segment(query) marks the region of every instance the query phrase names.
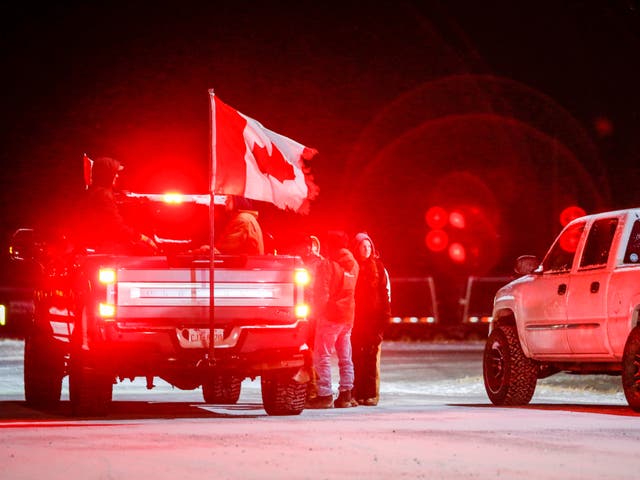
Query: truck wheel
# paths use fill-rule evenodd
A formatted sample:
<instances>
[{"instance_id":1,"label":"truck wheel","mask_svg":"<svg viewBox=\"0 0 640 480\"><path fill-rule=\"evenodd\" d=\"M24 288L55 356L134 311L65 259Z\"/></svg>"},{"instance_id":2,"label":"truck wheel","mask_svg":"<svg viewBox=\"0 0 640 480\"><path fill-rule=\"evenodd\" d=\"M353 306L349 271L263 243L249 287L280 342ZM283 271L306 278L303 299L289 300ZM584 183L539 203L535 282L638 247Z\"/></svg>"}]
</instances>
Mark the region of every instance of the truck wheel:
<instances>
[{"instance_id":1,"label":"truck wheel","mask_svg":"<svg viewBox=\"0 0 640 480\"><path fill-rule=\"evenodd\" d=\"M622 361L622 381L624 393L628 403L632 410L640 413L640 326L636 326L630 333L625 345Z\"/></svg>"},{"instance_id":2,"label":"truck wheel","mask_svg":"<svg viewBox=\"0 0 640 480\"><path fill-rule=\"evenodd\" d=\"M265 374L261 376L261 389L263 404L264 408L268 415L280 416L285 415L298 415L303 411L306 398L306 384L297 382L293 378L296 372L293 371Z\"/></svg>"},{"instance_id":3,"label":"truck wheel","mask_svg":"<svg viewBox=\"0 0 640 480\"><path fill-rule=\"evenodd\" d=\"M214 374L202 384L203 396L205 403L230 405L237 403L240 396L242 379L232 375L228 375Z\"/></svg>"},{"instance_id":4,"label":"truck wheel","mask_svg":"<svg viewBox=\"0 0 640 480\"><path fill-rule=\"evenodd\" d=\"M483 356L483 373L485 388L489 398L494 405L525 405L531 400L537 383L537 370L535 362L525 356L518 339L516 328L512 326L501 326L494 329L488 337Z\"/></svg>"},{"instance_id":5,"label":"truck wheel","mask_svg":"<svg viewBox=\"0 0 640 480\"><path fill-rule=\"evenodd\" d=\"M24 364L24 388L26 403L31 406L38 408L48 408L55 407L60 400L64 370L64 356L51 337L45 334L35 332L25 337Z\"/></svg>"},{"instance_id":6,"label":"truck wheel","mask_svg":"<svg viewBox=\"0 0 640 480\"><path fill-rule=\"evenodd\" d=\"M100 372L87 361L87 355L82 352L78 351L78 353L72 353L70 364L69 383L69 390L72 415L85 417L90 416L105 416L108 412L112 399L113 377L103 372Z\"/></svg>"}]
</instances>

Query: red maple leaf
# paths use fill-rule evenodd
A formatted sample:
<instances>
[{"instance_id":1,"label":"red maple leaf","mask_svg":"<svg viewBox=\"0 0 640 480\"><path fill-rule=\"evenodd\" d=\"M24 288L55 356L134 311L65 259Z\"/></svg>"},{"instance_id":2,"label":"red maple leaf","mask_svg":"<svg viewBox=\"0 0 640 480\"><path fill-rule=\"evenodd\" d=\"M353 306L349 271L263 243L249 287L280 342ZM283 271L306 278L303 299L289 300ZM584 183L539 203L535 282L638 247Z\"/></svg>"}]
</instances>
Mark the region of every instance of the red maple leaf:
<instances>
[{"instance_id":1,"label":"red maple leaf","mask_svg":"<svg viewBox=\"0 0 640 480\"><path fill-rule=\"evenodd\" d=\"M252 154L253 154L259 169L264 174L268 174L282 182L295 179L294 167L286 161L280 151L273 144L271 156L265 147L260 147L256 142L252 149Z\"/></svg>"}]
</instances>

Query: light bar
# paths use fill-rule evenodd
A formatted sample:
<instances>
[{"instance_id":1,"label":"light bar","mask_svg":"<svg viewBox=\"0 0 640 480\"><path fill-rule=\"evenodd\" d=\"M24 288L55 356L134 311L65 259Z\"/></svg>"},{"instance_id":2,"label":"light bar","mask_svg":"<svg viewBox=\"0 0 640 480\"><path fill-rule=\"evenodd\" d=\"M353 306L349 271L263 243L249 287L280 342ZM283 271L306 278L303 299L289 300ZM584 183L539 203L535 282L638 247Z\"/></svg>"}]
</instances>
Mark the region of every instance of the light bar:
<instances>
[{"instance_id":1,"label":"light bar","mask_svg":"<svg viewBox=\"0 0 640 480\"><path fill-rule=\"evenodd\" d=\"M168 193L164 194L163 199L164 203L175 204L181 204L183 201L183 196L179 193Z\"/></svg>"},{"instance_id":2,"label":"light bar","mask_svg":"<svg viewBox=\"0 0 640 480\"><path fill-rule=\"evenodd\" d=\"M204 205L210 205L210 195L206 194L188 194L172 193L162 194L142 193L126 192L125 196L129 198L144 198L152 201L168 203L194 203ZM214 197L214 205L224 205L226 201L226 195L216 195ZM171 199L175 201L167 201L168 199ZM178 202L174 200L180 199Z\"/></svg>"},{"instance_id":3,"label":"light bar","mask_svg":"<svg viewBox=\"0 0 640 480\"><path fill-rule=\"evenodd\" d=\"M431 324L436 322L435 317L427 316L422 317L410 316L404 317L391 317L390 323L397 324Z\"/></svg>"}]
</instances>

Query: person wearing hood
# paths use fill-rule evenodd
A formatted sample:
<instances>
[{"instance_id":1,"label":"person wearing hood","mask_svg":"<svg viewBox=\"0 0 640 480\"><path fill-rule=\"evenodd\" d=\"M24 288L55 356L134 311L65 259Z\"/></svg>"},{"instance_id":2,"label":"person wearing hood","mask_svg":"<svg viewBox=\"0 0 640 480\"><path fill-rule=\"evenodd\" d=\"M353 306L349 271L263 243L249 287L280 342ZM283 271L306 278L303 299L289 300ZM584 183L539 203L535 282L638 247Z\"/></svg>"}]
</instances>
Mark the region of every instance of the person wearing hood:
<instances>
[{"instance_id":1,"label":"person wearing hood","mask_svg":"<svg viewBox=\"0 0 640 480\"><path fill-rule=\"evenodd\" d=\"M149 253L157 251L158 247L152 239L127 224L119 211L114 194L114 190L120 173L124 168L118 160L108 157L99 157L92 163L90 180L82 208L83 214L80 221L82 231L80 235L86 248L107 252L130 251L131 249L140 250Z\"/></svg>"},{"instance_id":2,"label":"person wearing hood","mask_svg":"<svg viewBox=\"0 0 640 480\"><path fill-rule=\"evenodd\" d=\"M352 251L359 264L359 275L355 291L355 319L351 338L352 346L355 377L354 382L354 396L359 405L370 406L376 406L379 400L380 366L381 345L384 331L389 322L390 316L390 284L387 272L370 236L363 231L355 235L352 244Z\"/></svg>"},{"instance_id":3,"label":"person wearing hood","mask_svg":"<svg viewBox=\"0 0 640 480\"><path fill-rule=\"evenodd\" d=\"M328 254L325 267L320 269L314 294L314 302L317 310L313 356L313 361L317 376L317 396L307 400L306 408L342 408L356 406L351 393L353 388L354 372L351 354L351 331L353 326L355 310L355 288L358 276L358 264L353 255L347 248L348 239L344 232L330 232L327 239ZM334 401L332 388L331 357L334 350L338 358L339 378L338 396Z\"/></svg>"},{"instance_id":4,"label":"person wearing hood","mask_svg":"<svg viewBox=\"0 0 640 480\"><path fill-rule=\"evenodd\" d=\"M228 219L219 238L215 244L218 251L223 254L263 255L265 252L263 232L258 221L258 211L253 208L253 204L250 200L240 196L228 195L225 202L225 209Z\"/></svg>"},{"instance_id":5,"label":"person wearing hood","mask_svg":"<svg viewBox=\"0 0 640 480\"><path fill-rule=\"evenodd\" d=\"M298 253L311 276L311 280L306 290L305 297L310 308L310 313L307 319L308 323L307 345L309 348L305 357L305 361L310 380L307 384L307 399L311 399L317 397L317 375L313 363L313 356L318 309L316 296L321 296L323 291L328 291L328 284L321 284L328 281L328 276L324 271L328 263L327 259L321 254L320 247L320 241L318 237L314 235L307 235L298 247Z\"/></svg>"}]
</instances>

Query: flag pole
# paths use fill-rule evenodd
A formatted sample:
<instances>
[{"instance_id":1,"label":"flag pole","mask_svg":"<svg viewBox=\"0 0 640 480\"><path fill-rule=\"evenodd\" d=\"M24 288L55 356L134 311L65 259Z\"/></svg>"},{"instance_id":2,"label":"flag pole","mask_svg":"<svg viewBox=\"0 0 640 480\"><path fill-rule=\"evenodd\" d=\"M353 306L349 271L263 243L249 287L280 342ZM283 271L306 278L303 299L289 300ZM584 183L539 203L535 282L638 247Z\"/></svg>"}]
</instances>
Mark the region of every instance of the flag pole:
<instances>
[{"instance_id":1,"label":"flag pole","mask_svg":"<svg viewBox=\"0 0 640 480\"><path fill-rule=\"evenodd\" d=\"M209 241L210 248L209 271L209 342L208 357L210 366L215 363L214 318L214 312L215 300L214 291L215 267L214 262L215 258L214 229L215 223L214 219L215 201L215 193L217 162L216 127L216 114L214 93L214 89L209 89L210 107L210 152L209 205L210 238Z\"/></svg>"}]
</instances>

